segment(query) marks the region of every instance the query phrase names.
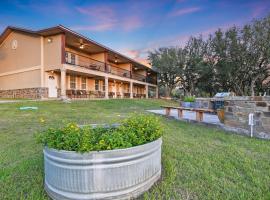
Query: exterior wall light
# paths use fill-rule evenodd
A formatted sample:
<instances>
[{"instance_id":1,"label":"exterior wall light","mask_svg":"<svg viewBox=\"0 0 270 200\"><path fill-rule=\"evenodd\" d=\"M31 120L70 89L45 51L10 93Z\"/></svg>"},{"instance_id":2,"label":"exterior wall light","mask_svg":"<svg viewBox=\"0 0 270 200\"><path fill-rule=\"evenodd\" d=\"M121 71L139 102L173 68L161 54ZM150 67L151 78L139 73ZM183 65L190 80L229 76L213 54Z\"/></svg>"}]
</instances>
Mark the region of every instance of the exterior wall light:
<instances>
[{"instance_id":1,"label":"exterior wall light","mask_svg":"<svg viewBox=\"0 0 270 200\"><path fill-rule=\"evenodd\" d=\"M84 49L84 45L82 44L81 43L79 48L81 49Z\"/></svg>"},{"instance_id":2,"label":"exterior wall light","mask_svg":"<svg viewBox=\"0 0 270 200\"><path fill-rule=\"evenodd\" d=\"M52 38L48 38L47 41L48 43L52 43L53 39Z\"/></svg>"}]
</instances>

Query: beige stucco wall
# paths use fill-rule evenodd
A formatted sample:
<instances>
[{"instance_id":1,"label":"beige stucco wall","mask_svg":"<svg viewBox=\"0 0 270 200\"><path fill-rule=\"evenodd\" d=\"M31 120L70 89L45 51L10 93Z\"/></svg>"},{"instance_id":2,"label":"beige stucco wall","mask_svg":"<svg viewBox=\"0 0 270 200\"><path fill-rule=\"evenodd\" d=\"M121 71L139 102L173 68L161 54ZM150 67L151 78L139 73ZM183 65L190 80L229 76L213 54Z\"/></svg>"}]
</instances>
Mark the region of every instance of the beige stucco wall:
<instances>
[{"instance_id":1,"label":"beige stucco wall","mask_svg":"<svg viewBox=\"0 0 270 200\"><path fill-rule=\"evenodd\" d=\"M92 54L88 54L80 51L78 51L72 48L68 47L66 47L65 50L69 52L73 53L77 55L83 56L89 58L102 62L105 62L105 53ZM78 59L77 57L76 59Z\"/></svg>"},{"instance_id":2,"label":"beige stucco wall","mask_svg":"<svg viewBox=\"0 0 270 200\"><path fill-rule=\"evenodd\" d=\"M61 41L61 34L53 36L45 37L44 38L44 69L45 71L57 69L61 68L62 64L61 62L62 60ZM52 42L50 43L48 42L48 38L52 38Z\"/></svg>"},{"instance_id":3,"label":"beige stucco wall","mask_svg":"<svg viewBox=\"0 0 270 200\"><path fill-rule=\"evenodd\" d=\"M31 88L40 87L40 69L36 69L38 70L28 71L26 72L13 74L4 76L0 76L0 90L20 89L27 88Z\"/></svg>"},{"instance_id":4,"label":"beige stucco wall","mask_svg":"<svg viewBox=\"0 0 270 200\"><path fill-rule=\"evenodd\" d=\"M89 57L96 60L101 62L105 62L105 53L99 53L97 54L91 54Z\"/></svg>"},{"instance_id":5,"label":"beige stucco wall","mask_svg":"<svg viewBox=\"0 0 270 200\"><path fill-rule=\"evenodd\" d=\"M88 79L88 90L93 91L95 91L95 80L93 79Z\"/></svg>"},{"instance_id":6,"label":"beige stucco wall","mask_svg":"<svg viewBox=\"0 0 270 200\"><path fill-rule=\"evenodd\" d=\"M0 50L0 74L2 73L25 69L30 67L39 66L41 65L41 42L40 37L35 37L35 36L22 33L15 32L11 32L2 44L1 43ZM12 43L13 39L17 41L17 47L16 49L12 49Z\"/></svg>"},{"instance_id":7,"label":"beige stucco wall","mask_svg":"<svg viewBox=\"0 0 270 200\"><path fill-rule=\"evenodd\" d=\"M129 63L123 63L125 64L120 64L116 65L117 67L130 71L131 69L131 64Z\"/></svg>"}]
</instances>

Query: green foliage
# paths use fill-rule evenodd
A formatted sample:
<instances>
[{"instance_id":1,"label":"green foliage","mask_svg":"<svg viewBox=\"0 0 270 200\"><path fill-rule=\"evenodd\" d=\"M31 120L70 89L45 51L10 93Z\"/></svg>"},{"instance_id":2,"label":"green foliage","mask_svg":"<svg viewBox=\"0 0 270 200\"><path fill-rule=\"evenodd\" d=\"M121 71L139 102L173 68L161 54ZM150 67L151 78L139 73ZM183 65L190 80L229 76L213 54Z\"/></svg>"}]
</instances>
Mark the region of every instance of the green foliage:
<instances>
[{"instance_id":1,"label":"green foliage","mask_svg":"<svg viewBox=\"0 0 270 200\"><path fill-rule=\"evenodd\" d=\"M252 96L269 91L269 81L270 72L269 68L270 60L270 45L269 41L270 35L270 14L264 18L259 19L247 24L240 28L233 26L225 30L218 29L205 40L202 36L196 37L190 37L184 47L167 47L160 48L149 53L149 59L159 73L159 85L164 87L169 95L174 88L179 87L184 90L185 95L201 95L208 94L212 97L216 92L229 91L236 93L236 95L250 95Z\"/></svg>"},{"instance_id":2,"label":"green foliage","mask_svg":"<svg viewBox=\"0 0 270 200\"><path fill-rule=\"evenodd\" d=\"M195 102L195 97L193 96L185 96L183 100L185 102Z\"/></svg>"},{"instance_id":3,"label":"green foliage","mask_svg":"<svg viewBox=\"0 0 270 200\"><path fill-rule=\"evenodd\" d=\"M71 123L64 127L55 129L51 128L37 135L37 140L45 146L56 149L61 150L84 152L117 149L122 148L126 148L143 144L153 141L161 137L163 129L160 124L159 118L151 115L135 114L123 121L119 127L112 127L108 128L100 127L96 127L94 128L89 126L81 127L73 123Z\"/></svg>"}]
</instances>

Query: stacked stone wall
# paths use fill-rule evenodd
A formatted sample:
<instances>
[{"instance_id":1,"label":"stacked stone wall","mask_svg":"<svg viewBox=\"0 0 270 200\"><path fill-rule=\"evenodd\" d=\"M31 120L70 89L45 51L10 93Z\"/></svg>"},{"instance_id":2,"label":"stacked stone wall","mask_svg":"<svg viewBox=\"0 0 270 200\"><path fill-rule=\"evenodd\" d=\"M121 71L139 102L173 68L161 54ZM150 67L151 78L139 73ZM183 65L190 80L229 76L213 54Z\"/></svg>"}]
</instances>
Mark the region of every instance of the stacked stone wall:
<instances>
[{"instance_id":1,"label":"stacked stone wall","mask_svg":"<svg viewBox=\"0 0 270 200\"><path fill-rule=\"evenodd\" d=\"M26 88L22 89L6 90L0 90L0 98L20 98L35 99L48 98L48 88L43 88L39 87L37 88Z\"/></svg>"},{"instance_id":2,"label":"stacked stone wall","mask_svg":"<svg viewBox=\"0 0 270 200\"><path fill-rule=\"evenodd\" d=\"M248 125L249 117L249 113L254 113L254 122L255 120L254 133L255 137L264 138L270 139L270 96L263 97L259 96L255 97L229 97L225 99L224 110L225 108L225 119L224 124L228 126L249 130L250 126Z\"/></svg>"}]
</instances>

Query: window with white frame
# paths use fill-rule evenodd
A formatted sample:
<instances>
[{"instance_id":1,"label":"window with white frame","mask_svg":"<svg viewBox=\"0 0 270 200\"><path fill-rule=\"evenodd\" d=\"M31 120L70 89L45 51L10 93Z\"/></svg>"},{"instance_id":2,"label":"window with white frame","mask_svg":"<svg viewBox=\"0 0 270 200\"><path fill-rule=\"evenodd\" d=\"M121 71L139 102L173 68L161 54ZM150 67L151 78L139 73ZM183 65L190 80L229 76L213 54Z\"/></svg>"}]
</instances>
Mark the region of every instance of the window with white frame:
<instances>
[{"instance_id":1,"label":"window with white frame","mask_svg":"<svg viewBox=\"0 0 270 200\"><path fill-rule=\"evenodd\" d=\"M67 52L65 52L65 59L66 63L69 63L69 53Z\"/></svg>"},{"instance_id":2,"label":"window with white frame","mask_svg":"<svg viewBox=\"0 0 270 200\"><path fill-rule=\"evenodd\" d=\"M104 92L105 90L105 80L103 80L102 83L102 88Z\"/></svg>"},{"instance_id":3,"label":"window with white frame","mask_svg":"<svg viewBox=\"0 0 270 200\"><path fill-rule=\"evenodd\" d=\"M87 78L86 77L82 77L81 80L81 88L82 90L86 90L86 86Z\"/></svg>"},{"instance_id":4,"label":"window with white frame","mask_svg":"<svg viewBox=\"0 0 270 200\"><path fill-rule=\"evenodd\" d=\"M71 54L71 64L74 65L75 65L75 61L76 59L75 54Z\"/></svg>"},{"instance_id":5,"label":"window with white frame","mask_svg":"<svg viewBox=\"0 0 270 200\"><path fill-rule=\"evenodd\" d=\"M95 91L99 91L99 80L95 80Z\"/></svg>"},{"instance_id":6,"label":"window with white frame","mask_svg":"<svg viewBox=\"0 0 270 200\"><path fill-rule=\"evenodd\" d=\"M70 89L76 89L76 76L70 76Z\"/></svg>"}]
</instances>

